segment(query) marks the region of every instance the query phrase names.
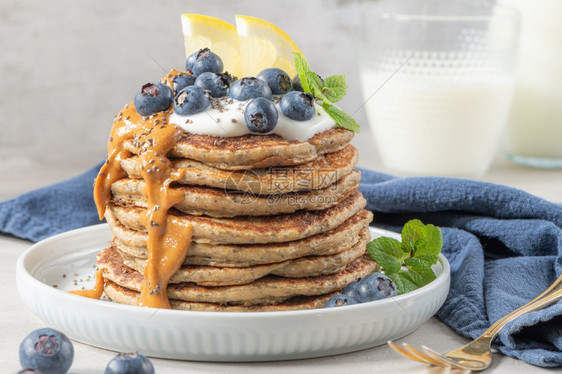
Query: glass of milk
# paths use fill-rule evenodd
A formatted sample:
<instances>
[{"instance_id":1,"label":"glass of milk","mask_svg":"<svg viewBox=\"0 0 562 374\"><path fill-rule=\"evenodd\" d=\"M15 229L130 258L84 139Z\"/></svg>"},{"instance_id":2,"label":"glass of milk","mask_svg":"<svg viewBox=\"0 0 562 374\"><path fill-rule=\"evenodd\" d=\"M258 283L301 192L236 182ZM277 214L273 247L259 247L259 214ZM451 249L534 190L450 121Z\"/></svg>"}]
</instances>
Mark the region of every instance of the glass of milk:
<instances>
[{"instance_id":1,"label":"glass of milk","mask_svg":"<svg viewBox=\"0 0 562 374\"><path fill-rule=\"evenodd\" d=\"M504 146L509 159L525 165L548 168L562 168L562 24L560 20L562 13L562 1L558 0L500 0L500 3L511 6L521 12L521 31L514 99L509 117Z\"/></svg>"},{"instance_id":2,"label":"glass of milk","mask_svg":"<svg viewBox=\"0 0 562 374\"><path fill-rule=\"evenodd\" d=\"M497 152L507 119L513 95L519 28L519 13L509 8L483 6L476 2L425 0L385 0L363 4L361 29L360 66L364 104L376 145L386 168L399 175L433 175L478 178L484 175Z\"/></svg>"}]
</instances>

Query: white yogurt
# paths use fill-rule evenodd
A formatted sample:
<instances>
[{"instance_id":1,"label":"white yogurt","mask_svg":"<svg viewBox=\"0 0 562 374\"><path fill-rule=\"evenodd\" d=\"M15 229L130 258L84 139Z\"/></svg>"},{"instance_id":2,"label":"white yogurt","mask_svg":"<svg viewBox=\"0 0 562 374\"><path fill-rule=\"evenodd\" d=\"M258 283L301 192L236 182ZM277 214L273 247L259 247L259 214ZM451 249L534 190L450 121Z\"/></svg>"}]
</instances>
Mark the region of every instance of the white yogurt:
<instances>
[{"instance_id":1,"label":"white yogurt","mask_svg":"<svg viewBox=\"0 0 562 374\"><path fill-rule=\"evenodd\" d=\"M213 101L213 106L203 112L192 115L179 115L174 112L170 116L170 123L178 125L187 132L192 134L216 136L219 137L234 137L251 134L246 124L244 117L244 109L250 100L245 101L241 101L225 98L221 98ZM273 131L267 134L275 134L289 140L305 141L320 133L336 127L335 123L323 109L323 108L315 103L315 114L311 120L305 121L296 121L287 117L282 113L278 103L275 104L279 116L277 124Z\"/></svg>"}]
</instances>

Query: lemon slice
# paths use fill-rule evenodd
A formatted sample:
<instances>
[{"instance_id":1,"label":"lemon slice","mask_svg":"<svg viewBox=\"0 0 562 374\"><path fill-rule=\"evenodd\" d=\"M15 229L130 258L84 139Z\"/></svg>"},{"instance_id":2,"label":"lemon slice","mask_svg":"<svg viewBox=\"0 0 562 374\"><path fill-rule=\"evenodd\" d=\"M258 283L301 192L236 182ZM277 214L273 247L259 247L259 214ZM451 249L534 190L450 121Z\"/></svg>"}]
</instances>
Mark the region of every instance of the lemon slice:
<instances>
[{"instance_id":1,"label":"lemon slice","mask_svg":"<svg viewBox=\"0 0 562 374\"><path fill-rule=\"evenodd\" d=\"M240 77L242 73L240 55L239 42L239 38L235 27L229 23L217 18L205 15L197 14L186 14L181 15L182 26L184 38L186 57L202 48L208 48L221 57L224 64L224 70L235 76Z\"/></svg>"},{"instance_id":2,"label":"lemon slice","mask_svg":"<svg viewBox=\"0 0 562 374\"><path fill-rule=\"evenodd\" d=\"M241 15L236 15L236 29L239 37L240 49L240 58L242 70L242 76L255 76L264 69L274 67L280 68L289 74L290 77L294 77L296 73L293 61L293 52L302 53L298 47L286 33L276 26L266 21L253 17Z\"/></svg>"}]
</instances>

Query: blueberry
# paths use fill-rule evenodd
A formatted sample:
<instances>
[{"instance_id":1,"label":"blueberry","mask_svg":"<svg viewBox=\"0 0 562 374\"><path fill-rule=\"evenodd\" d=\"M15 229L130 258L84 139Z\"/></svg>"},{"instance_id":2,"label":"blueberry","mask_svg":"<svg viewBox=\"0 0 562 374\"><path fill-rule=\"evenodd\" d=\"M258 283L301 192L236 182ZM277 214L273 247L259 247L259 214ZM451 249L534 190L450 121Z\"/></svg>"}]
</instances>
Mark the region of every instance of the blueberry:
<instances>
[{"instance_id":1,"label":"blueberry","mask_svg":"<svg viewBox=\"0 0 562 374\"><path fill-rule=\"evenodd\" d=\"M358 301L363 302L378 300L397 295L397 291L396 286L392 280L384 274L378 273L373 273L363 278L359 281L356 289L356 293Z\"/></svg>"},{"instance_id":2,"label":"blueberry","mask_svg":"<svg viewBox=\"0 0 562 374\"><path fill-rule=\"evenodd\" d=\"M210 100L208 96L203 89L197 86L193 85L192 86L188 86L179 91L174 100L174 110L177 114L182 115L189 115L198 113L203 111L210 106Z\"/></svg>"},{"instance_id":3,"label":"blueberry","mask_svg":"<svg viewBox=\"0 0 562 374\"><path fill-rule=\"evenodd\" d=\"M197 50L199 51L194 52L189 56L188 57L186 61L186 71L192 73L192 71L193 65L196 59L198 54L201 50Z\"/></svg>"},{"instance_id":4,"label":"blueberry","mask_svg":"<svg viewBox=\"0 0 562 374\"><path fill-rule=\"evenodd\" d=\"M267 133L272 131L276 126L278 119L278 112L273 103L269 100L261 96L250 101L247 105L244 112L244 117L249 130L256 133Z\"/></svg>"},{"instance_id":5,"label":"blueberry","mask_svg":"<svg viewBox=\"0 0 562 374\"><path fill-rule=\"evenodd\" d=\"M283 114L289 118L299 121L306 121L311 119L315 115L314 98L310 94L298 91L292 91L282 97L280 104L280 108Z\"/></svg>"},{"instance_id":6,"label":"blueberry","mask_svg":"<svg viewBox=\"0 0 562 374\"><path fill-rule=\"evenodd\" d=\"M293 90L293 85L291 79L287 73L282 70L278 68L270 68L262 71L257 75L257 78L264 80L268 85L274 95L283 94Z\"/></svg>"},{"instance_id":7,"label":"blueberry","mask_svg":"<svg viewBox=\"0 0 562 374\"><path fill-rule=\"evenodd\" d=\"M198 76L195 81L195 85L205 90L209 91L209 95L216 98L219 97L226 96L228 92L230 85L228 77L226 74L219 73L205 72Z\"/></svg>"},{"instance_id":8,"label":"blueberry","mask_svg":"<svg viewBox=\"0 0 562 374\"><path fill-rule=\"evenodd\" d=\"M188 73L180 73L173 79L172 84L173 92L177 94L179 91L188 86L193 85L196 79L196 77Z\"/></svg>"},{"instance_id":9,"label":"blueberry","mask_svg":"<svg viewBox=\"0 0 562 374\"><path fill-rule=\"evenodd\" d=\"M352 297L353 299L357 299L357 287L361 278L359 278L359 279L351 283L343 289L342 293L345 295Z\"/></svg>"},{"instance_id":10,"label":"blueberry","mask_svg":"<svg viewBox=\"0 0 562 374\"><path fill-rule=\"evenodd\" d=\"M48 328L43 328L34 331L25 338L20 345L19 352L20 363L23 368L36 370L44 374L62 374L67 373L72 364L74 356L74 350L71 341L62 333L56 330Z\"/></svg>"},{"instance_id":11,"label":"blueberry","mask_svg":"<svg viewBox=\"0 0 562 374\"><path fill-rule=\"evenodd\" d=\"M186 61L186 70L192 73L197 76L205 72L221 73L223 70L223 64L222 59L208 48L204 48L190 55Z\"/></svg>"},{"instance_id":12,"label":"blueberry","mask_svg":"<svg viewBox=\"0 0 562 374\"><path fill-rule=\"evenodd\" d=\"M108 364L105 370L105 374L154 374L155 370L150 360L142 354L136 353L120 353L113 358Z\"/></svg>"},{"instance_id":13,"label":"blueberry","mask_svg":"<svg viewBox=\"0 0 562 374\"><path fill-rule=\"evenodd\" d=\"M358 304L357 300L350 296L342 294L338 294L333 296L326 302L325 306L326 308L337 307L348 305Z\"/></svg>"},{"instance_id":14,"label":"blueberry","mask_svg":"<svg viewBox=\"0 0 562 374\"><path fill-rule=\"evenodd\" d=\"M293 88L295 91L299 91L303 92L303 89L301 84L300 79L298 75L296 75L293 79L292 84L293 82Z\"/></svg>"},{"instance_id":15,"label":"blueberry","mask_svg":"<svg viewBox=\"0 0 562 374\"><path fill-rule=\"evenodd\" d=\"M161 83L145 83L136 94L134 100L134 105L137 112L142 115L147 116L162 111L167 110L173 101L173 92L169 87Z\"/></svg>"},{"instance_id":16,"label":"blueberry","mask_svg":"<svg viewBox=\"0 0 562 374\"><path fill-rule=\"evenodd\" d=\"M267 83L260 79L253 77L246 77L237 81L233 84L230 89L229 97L240 101L244 101L250 99L261 97L271 100L272 96L272 92Z\"/></svg>"}]
</instances>

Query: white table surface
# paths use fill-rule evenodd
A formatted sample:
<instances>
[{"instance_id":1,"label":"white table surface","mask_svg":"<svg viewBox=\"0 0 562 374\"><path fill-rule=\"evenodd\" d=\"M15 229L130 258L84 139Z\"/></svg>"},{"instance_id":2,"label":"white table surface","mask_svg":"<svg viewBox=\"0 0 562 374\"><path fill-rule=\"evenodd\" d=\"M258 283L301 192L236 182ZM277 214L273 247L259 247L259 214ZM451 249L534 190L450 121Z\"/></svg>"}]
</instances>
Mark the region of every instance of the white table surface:
<instances>
[{"instance_id":1,"label":"white table surface","mask_svg":"<svg viewBox=\"0 0 562 374\"><path fill-rule=\"evenodd\" d=\"M367 350L333 357L281 362L259 363L206 363L151 359L158 373L213 373L217 372L240 373L352 373L376 371L380 373L446 373L450 370L421 365L398 356L385 345ZM0 319L2 323L2 338L0 342L0 372L14 372L19 369L18 348L21 341L32 330L46 325L26 308L19 297L15 285L15 265L18 257L31 243L27 241L0 235L0 252L2 256L0 263L0 288L5 302L0 303ZM0 187L0 200L11 198L23 192L74 176L86 169L88 165L94 165L97 161L78 160L72 166L56 165L43 165L40 160L12 159L9 164L2 167L3 181ZM562 202L562 170L543 170L527 168L515 165L498 157L483 180L510 185L553 201ZM432 318L416 331L400 340L417 347L427 345L439 351L446 351L469 342L436 318ZM106 351L75 342L75 359L70 373L101 373L115 352ZM496 353L492 367L488 372L501 373L552 373L558 370L538 368ZM354 141L360 152L361 166L384 171L368 136L362 136Z\"/></svg>"}]
</instances>

